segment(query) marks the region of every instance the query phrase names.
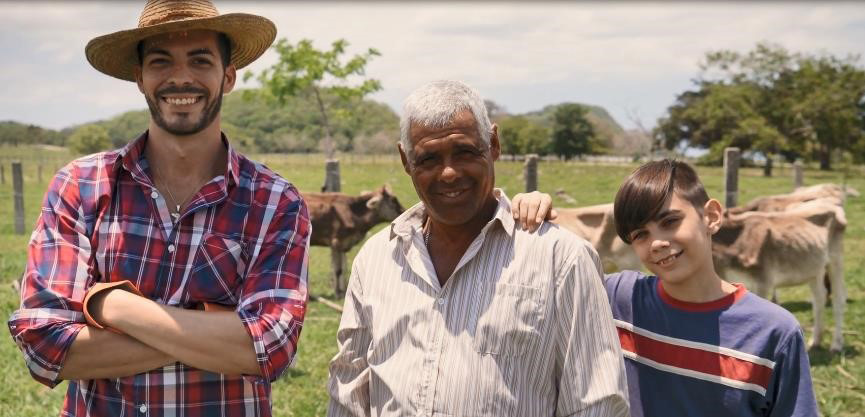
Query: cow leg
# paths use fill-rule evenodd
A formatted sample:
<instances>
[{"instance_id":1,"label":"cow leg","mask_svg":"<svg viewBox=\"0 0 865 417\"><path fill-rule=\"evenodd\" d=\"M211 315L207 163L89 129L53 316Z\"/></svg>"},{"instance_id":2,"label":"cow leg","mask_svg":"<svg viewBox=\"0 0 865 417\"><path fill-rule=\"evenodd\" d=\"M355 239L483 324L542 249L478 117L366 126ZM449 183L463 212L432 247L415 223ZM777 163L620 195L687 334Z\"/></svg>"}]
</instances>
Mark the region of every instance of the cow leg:
<instances>
[{"instance_id":1,"label":"cow leg","mask_svg":"<svg viewBox=\"0 0 865 417\"><path fill-rule=\"evenodd\" d=\"M844 312L846 304L846 287L844 282L843 263L840 253L830 262L828 275L830 279L832 288L832 304L834 324L833 338L830 347L831 351L837 353L842 351L843 345L843 324Z\"/></svg>"},{"instance_id":2,"label":"cow leg","mask_svg":"<svg viewBox=\"0 0 865 417\"><path fill-rule=\"evenodd\" d=\"M814 324L811 338L808 343L808 350L819 347L821 340L824 327L824 323L823 322L825 314L826 291L821 275L810 281L809 285L810 285L812 293L812 307L814 318Z\"/></svg>"},{"instance_id":3,"label":"cow leg","mask_svg":"<svg viewBox=\"0 0 865 417\"><path fill-rule=\"evenodd\" d=\"M340 297L344 295L346 287L343 283L343 274L345 262L345 254L342 250L331 248L331 263L333 274L333 284L334 292L337 297Z\"/></svg>"}]
</instances>

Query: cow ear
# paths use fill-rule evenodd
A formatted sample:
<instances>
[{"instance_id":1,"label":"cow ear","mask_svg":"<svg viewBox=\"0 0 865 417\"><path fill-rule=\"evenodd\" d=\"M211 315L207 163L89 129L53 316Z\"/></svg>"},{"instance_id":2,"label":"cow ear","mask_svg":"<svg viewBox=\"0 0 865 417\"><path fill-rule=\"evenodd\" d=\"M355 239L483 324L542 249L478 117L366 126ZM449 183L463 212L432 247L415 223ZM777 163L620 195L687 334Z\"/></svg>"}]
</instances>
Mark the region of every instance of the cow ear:
<instances>
[{"instance_id":1,"label":"cow ear","mask_svg":"<svg viewBox=\"0 0 865 417\"><path fill-rule=\"evenodd\" d=\"M368 200L366 204L367 208L374 210L378 208L382 199L381 195L377 195Z\"/></svg>"},{"instance_id":2,"label":"cow ear","mask_svg":"<svg viewBox=\"0 0 865 417\"><path fill-rule=\"evenodd\" d=\"M390 188L389 184L384 184L382 188L382 192L385 194L389 195L393 195L393 193L391 187Z\"/></svg>"},{"instance_id":3,"label":"cow ear","mask_svg":"<svg viewBox=\"0 0 865 417\"><path fill-rule=\"evenodd\" d=\"M758 220L764 220L759 218L745 219L743 233L738 238L731 247L738 257L741 264L745 267L752 267L758 263L762 250L766 245L771 232L768 222Z\"/></svg>"}]
</instances>

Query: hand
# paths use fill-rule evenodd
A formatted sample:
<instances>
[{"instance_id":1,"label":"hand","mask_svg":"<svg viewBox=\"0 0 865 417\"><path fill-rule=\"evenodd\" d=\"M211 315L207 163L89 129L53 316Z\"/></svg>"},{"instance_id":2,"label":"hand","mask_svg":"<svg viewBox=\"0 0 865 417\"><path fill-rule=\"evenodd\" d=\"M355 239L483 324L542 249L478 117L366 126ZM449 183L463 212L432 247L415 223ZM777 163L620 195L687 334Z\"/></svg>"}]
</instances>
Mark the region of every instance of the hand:
<instances>
[{"instance_id":1,"label":"hand","mask_svg":"<svg viewBox=\"0 0 865 417\"><path fill-rule=\"evenodd\" d=\"M524 229L533 232L541 225L544 220L554 220L558 217L556 210L552 208L552 197L548 194L535 191L529 193L520 193L514 196L512 200L512 213L515 221Z\"/></svg>"}]
</instances>

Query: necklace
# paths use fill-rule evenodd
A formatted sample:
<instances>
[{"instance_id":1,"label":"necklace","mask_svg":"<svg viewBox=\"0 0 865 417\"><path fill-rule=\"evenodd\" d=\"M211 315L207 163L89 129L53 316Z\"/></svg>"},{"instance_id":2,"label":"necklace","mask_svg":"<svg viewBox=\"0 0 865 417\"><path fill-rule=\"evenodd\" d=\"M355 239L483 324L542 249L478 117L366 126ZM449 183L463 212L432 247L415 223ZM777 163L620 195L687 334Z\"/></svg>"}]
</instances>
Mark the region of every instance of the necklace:
<instances>
[{"instance_id":1,"label":"necklace","mask_svg":"<svg viewBox=\"0 0 865 417\"><path fill-rule=\"evenodd\" d=\"M429 244L431 233L431 229L430 225L429 218L428 218L423 229L423 237L425 246L429 249Z\"/></svg>"},{"instance_id":2,"label":"necklace","mask_svg":"<svg viewBox=\"0 0 865 417\"><path fill-rule=\"evenodd\" d=\"M169 207L169 211L172 218L175 223L179 219L182 203L179 203L177 199L174 196L170 188L167 184L162 181L164 177L160 169L156 166L156 170L161 182L172 202L175 206L175 209L172 213L170 205Z\"/></svg>"}]
</instances>

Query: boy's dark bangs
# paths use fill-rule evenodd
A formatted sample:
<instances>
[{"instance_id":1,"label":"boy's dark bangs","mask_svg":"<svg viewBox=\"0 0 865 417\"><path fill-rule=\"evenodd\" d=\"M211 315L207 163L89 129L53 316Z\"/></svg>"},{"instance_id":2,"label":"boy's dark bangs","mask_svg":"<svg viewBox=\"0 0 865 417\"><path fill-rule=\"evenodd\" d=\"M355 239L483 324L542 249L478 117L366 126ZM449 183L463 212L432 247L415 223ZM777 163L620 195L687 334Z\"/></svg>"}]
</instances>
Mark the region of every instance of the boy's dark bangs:
<instances>
[{"instance_id":1,"label":"boy's dark bangs","mask_svg":"<svg viewBox=\"0 0 865 417\"><path fill-rule=\"evenodd\" d=\"M642 227L655 218L673 192L675 168L671 161L665 160L647 164L637 169L626 179L617 193L614 204L614 215L617 233L624 242L631 244L630 235L633 231Z\"/></svg>"}]
</instances>

